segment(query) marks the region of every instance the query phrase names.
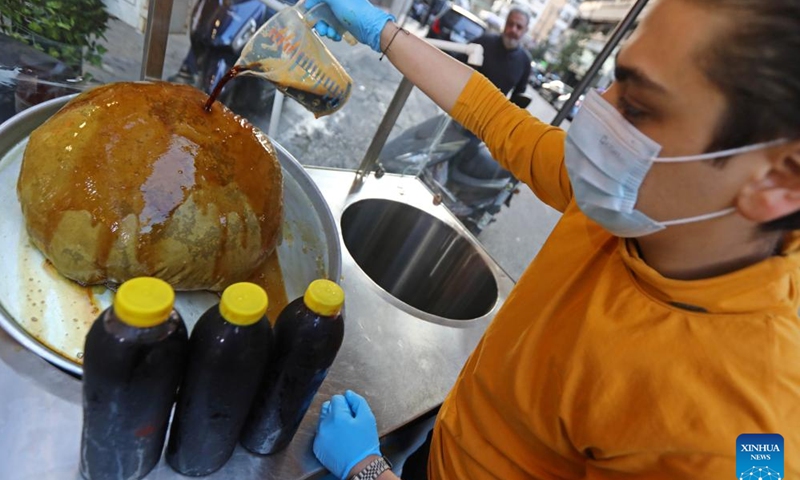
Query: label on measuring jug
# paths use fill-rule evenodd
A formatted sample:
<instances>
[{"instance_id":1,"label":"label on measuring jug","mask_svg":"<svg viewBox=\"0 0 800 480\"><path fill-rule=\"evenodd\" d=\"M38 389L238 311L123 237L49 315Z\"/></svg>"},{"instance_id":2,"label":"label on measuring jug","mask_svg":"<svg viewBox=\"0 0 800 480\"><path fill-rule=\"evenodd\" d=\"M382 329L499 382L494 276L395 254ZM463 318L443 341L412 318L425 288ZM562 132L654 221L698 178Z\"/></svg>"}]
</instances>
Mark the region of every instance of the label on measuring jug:
<instances>
[{"instance_id":1,"label":"label on measuring jug","mask_svg":"<svg viewBox=\"0 0 800 480\"><path fill-rule=\"evenodd\" d=\"M244 68L239 73L260 76L271 81L288 96L293 98L318 117L330 114L339 109L349 98L352 87L352 80L331 54L316 33L309 28L295 9L289 7L276 15L254 35L245 47L237 64Z\"/></svg>"}]
</instances>

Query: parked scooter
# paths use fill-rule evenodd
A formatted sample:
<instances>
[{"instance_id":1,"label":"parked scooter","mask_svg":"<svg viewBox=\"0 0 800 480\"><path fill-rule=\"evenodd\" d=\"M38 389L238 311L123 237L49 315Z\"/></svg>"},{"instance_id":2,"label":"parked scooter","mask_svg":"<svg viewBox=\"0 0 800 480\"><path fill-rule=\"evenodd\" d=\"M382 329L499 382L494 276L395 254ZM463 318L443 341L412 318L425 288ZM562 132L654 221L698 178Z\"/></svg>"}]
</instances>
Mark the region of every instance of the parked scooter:
<instances>
[{"instance_id":1,"label":"parked scooter","mask_svg":"<svg viewBox=\"0 0 800 480\"><path fill-rule=\"evenodd\" d=\"M241 54L242 49L258 28L284 6L292 6L297 0L199 0L193 9L190 27L190 36L191 46L178 73L168 79L173 82L184 83L192 85L210 94L216 84L235 63ZM274 95L274 86L255 77L242 76L225 85L218 99L234 110L240 113L249 106L262 105Z\"/></svg>"},{"instance_id":2,"label":"parked scooter","mask_svg":"<svg viewBox=\"0 0 800 480\"><path fill-rule=\"evenodd\" d=\"M518 192L518 180L494 160L485 144L462 126L453 121L447 114L441 114L405 131L386 144L379 157L379 165L385 172L418 176L428 187L475 236L493 222L503 205L509 206L513 195ZM533 99L522 95L512 97L512 102L523 108L527 107Z\"/></svg>"}]
</instances>

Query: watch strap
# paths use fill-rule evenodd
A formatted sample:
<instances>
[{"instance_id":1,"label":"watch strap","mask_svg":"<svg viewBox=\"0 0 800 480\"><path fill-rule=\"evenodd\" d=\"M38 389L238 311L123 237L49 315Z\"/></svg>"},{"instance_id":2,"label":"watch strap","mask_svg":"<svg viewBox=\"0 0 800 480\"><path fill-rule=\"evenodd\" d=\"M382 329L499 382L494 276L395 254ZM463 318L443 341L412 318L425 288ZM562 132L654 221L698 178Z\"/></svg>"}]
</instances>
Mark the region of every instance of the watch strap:
<instances>
[{"instance_id":1,"label":"watch strap","mask_svg":"<svg viewBox=\"0 0 800 480\"><path fill-rule=\"evenodd\" d=\"M352 480L374 480L384 472L392 468L391 462L385 457L380 457L374 460L358 473L349 478Z\"/></svg>"}]
</instances>

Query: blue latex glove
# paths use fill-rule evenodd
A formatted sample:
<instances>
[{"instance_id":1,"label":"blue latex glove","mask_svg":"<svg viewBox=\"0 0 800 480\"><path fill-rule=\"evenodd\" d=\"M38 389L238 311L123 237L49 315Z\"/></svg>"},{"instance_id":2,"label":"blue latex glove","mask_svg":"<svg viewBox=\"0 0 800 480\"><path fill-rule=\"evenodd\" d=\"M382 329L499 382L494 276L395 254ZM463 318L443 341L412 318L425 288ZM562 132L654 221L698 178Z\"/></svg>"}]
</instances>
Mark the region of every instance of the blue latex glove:
<instances>
[{"instance_id":1,"label":"blue latex glove","mask_svg":"<svg viewBox=\"0 0 800 480\"><path fill-rule=\"evenodd\" d=\"M366 400L354 392L347 390L344 395L334 395L331 400L323 403L321 410L317 432L313 445L313 451L319 461L332 473L344 480L355 465L370 455L381 456L376 420Z\"/></svg>"},{"instance_id":2,"label":"blue latex glove","mask_svg":"<svg viewBox=\"0 0 800 480\"><path fill-rule=\"evenodd\" d=\"M380 45L380 35L387 21L396 21L395 17L375 7L367 0L306 0L305 5L308 10L323 1L329 5L333 13L342 24L358 41L369 46L376 52L381 52ZM338 33L324 22L320 21L314 26L319 34L337 40L341 39Z\"/></svg>"}]
</instances>

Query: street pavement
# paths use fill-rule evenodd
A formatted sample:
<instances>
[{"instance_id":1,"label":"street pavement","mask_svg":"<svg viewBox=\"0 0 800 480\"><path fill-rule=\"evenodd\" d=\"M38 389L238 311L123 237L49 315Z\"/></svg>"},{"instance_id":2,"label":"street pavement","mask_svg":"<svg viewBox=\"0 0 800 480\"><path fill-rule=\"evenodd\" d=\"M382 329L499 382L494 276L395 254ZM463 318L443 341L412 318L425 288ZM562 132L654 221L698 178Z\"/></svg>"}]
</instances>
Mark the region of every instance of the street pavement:
<instances>
[{"instance_id":1,"label":"street pavement","mask_svg":"<svg viewBox=\"0 0 800 480\"><path fill-rule=\"evenodd\" d=\"M344 43L329 42L328 46L353 79L354 87L348 103L338 113L318 119L290 99L285 102L275 140L287 149L304 165L354 169L359 165L402 77L387 60L378 61L379 55L363 45L350 46ZM504 208L478 237L486 250L512 278L518 279L538 251L560 216L557 212L541 203L526 186L521 185L519 194L514 196L510 208ZM103 67L87 69L98 82L106 82L138 79L141 63L143 36L118 20L111 20L105 44L109 51L105 54ZM414 89L390 135L390 139L404 130L440 113L438 107L418 90ZM172 34L169 39L165 61L164 79L176 73L189 47L188 34ZM528 109L534 116L549 122L555 115L555 109L530 89L533 99ZM247 118L264 131L268 130L271 102L248 109ZM419 30L418 26L412 24L407 26Z\"/></svg>"}]
</instances>

